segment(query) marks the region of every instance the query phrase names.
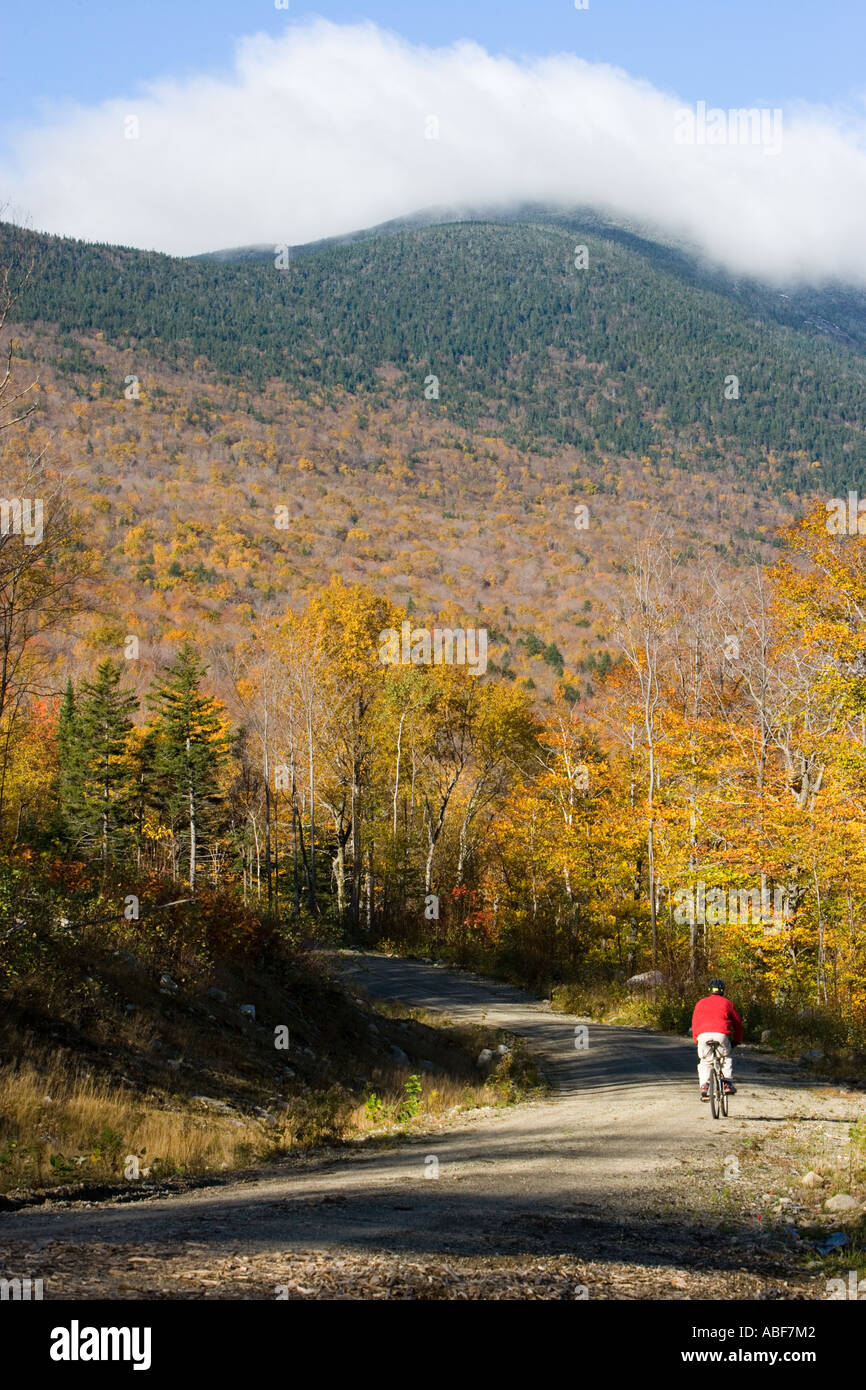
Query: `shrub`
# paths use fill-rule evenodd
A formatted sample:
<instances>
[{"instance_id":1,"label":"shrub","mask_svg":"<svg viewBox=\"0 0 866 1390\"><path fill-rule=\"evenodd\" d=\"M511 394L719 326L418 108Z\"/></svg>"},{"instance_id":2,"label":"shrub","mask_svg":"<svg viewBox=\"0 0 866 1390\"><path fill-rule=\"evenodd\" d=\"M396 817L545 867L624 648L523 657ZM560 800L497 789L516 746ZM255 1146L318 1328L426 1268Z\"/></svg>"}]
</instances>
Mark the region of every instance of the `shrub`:
<instances>
[{"instance_id":1,"label":"shrub","mask_svg":"<svg viewBox=\"0 0 866 1390\"><path fill-rule=\"evenodd\" d=\"M398 1123L405 1123L416 1116L420 1107L422 1088L420 1077L416 1074L411 1074L406 1080L404 1090L404 1096L397 1114Z\"/></svg>"},{"instance_id":2,"label":"shrub","mask_svg":"<svg viewBox=\"0 0 866 1390\"><path fill-rule=\"evenodd\" d=\"M328 1090L308 1093L295 1099L292 1104L292 1112L289 1126L296 1144L303 1147L338 1142L344 1137L354 1102L342 1086L334 1084Z\"/></svg>"}]
</instances>

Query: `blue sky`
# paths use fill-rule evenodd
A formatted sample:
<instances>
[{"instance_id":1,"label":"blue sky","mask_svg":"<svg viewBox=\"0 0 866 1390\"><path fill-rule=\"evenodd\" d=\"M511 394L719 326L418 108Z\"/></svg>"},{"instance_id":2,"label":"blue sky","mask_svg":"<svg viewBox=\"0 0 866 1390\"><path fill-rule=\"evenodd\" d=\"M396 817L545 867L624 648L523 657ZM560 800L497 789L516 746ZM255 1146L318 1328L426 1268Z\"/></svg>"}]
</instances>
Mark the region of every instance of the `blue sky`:
<instances>
[{"instance_id":1,"label":"blue sky","mask_svg":"<svg viewBox=\"0 0 866 1390\"><path fill-rule=\"evenodd\" d=\"M0 33L0 206L6 217L43 231L185 255L250 243L294 244L332 236L431 208L446 216L528 202L567 207L586 206L694 249L716 263L779 283L847 278L866 285L866 0L589 0L589 9L575 9L574 0L329 0L290 0L291 10L264 0L42 0L5 15ZM714 135L681 137L702 103L718 112ZM754 110L758 125L739 128L736 108Z\"/></svg>"},{"instance_id":2,"label":"blue sky","mask_svg":"<svg viewBox=\"0 0 866 1390\"><path fill-rule=\"evenodd\" d=\"M852 100L865 89L866 7L863 0L822 0L821 4L784 0L590 0L589 10L576 11L572 0L400 0L367 0L361 4L340 0L314 4L291 0L289 11L276 9L272 0L147 0L140 4L118 0L39 0L38 4L9 7L3 21L3 51L0 92L3 127L37 124L66 100L89 104L134 93L137 83L155 77L228 70L235 41L258 31L276 35L288 25L318 14L340 24L369 19L416 43L437 47L461 38L473 39L492 52L515 56L570 52L588 60L612 63L690 101L703 99L723 105L785 105L792 101L831 102Z\"/></svg>"}]
</instances>

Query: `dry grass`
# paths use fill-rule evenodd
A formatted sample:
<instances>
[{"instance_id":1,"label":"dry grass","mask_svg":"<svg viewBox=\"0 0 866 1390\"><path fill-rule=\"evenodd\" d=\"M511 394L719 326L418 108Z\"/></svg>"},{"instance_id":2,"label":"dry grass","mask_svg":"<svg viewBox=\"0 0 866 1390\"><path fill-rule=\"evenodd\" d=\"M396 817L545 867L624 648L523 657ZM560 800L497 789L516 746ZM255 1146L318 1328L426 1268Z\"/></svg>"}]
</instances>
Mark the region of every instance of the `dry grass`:
<instances>
[{"instance_id":1,"label":"dry grass","mask_svg":"<svg viewBox=\"0 0 866 1390\"><path fill-rule=\"evenodd\" d=\"M189 1174L236 1166L262 1145L262 1126L242 1119L163 1108L156 1097L137 1095L97 1077L82 1075L63 1057L0 1070L0 1190L83 1181L117 1181L135 1170L129 1159L137 1158L140 1175L158 1177L170 1173Z\"/></svg>"},{"instance_id":2,"label":"dry grass","mask_svg":"<svg viewBox=\"0 0 866 1390\"><path fill-rule=\"evenodd\" d=\"M390 1019L416 1022L428 1026L440 1028L453 1028L452 1020L444 1014L430 1011L421 1007L409 1006L398 1000L392 999L373 998L370 1002L379 1014Z\"/></svg>"},{"instance_id":3,"label":"dry grass","mask_svg":"<svg viewBox=\"0 0 866 1390\"><path fill-rule=\"evenodd\" d=\"M228 1115L190 1098L121 1086L96 1070L90 1070L68 1050L39 1050L34 1046L28 1059L0 1069L0 1192L40 1189L81 1182L112 1183L231 1170L310 1146L413 1132L448 1121L465 1111L512 1102L528 1093L536 1079L517 1047L490 1078L458 1076L442 1069L433 1074L398 1065L377 1069L375 1088L363 1101L341 1084L298 1089L266 1117L249 1116L239 1104ZM492 1041L490 1030L471 1027L447 1030L451 1048L458 1038L470 1057Z\"/></svg>"},{"instance_id":4,"label":"dry grass","mask_svg":"<svg viewBox=\"0 0 866 1390\"><path fill-rule=\"evenodd\" d=\"M396 1129L410 1130L421 1128L427 1123L454 1117L460 1112L496 1104L498 1097L485 1083L471 1084L445 1076L427 1077L417 1076L421 1088L414 1114L406 1086L411 1073L404 1070L397 1073L367 1100L353 1109L349 1117L350 1131L357 1136L391 1133Z\"/></svg>"},{"instance_id":5,"label":"dry grass","mask_svg":"<svg viewBox=\"0 0 866 1390\"><path fill-rule=\"evenodd\" d=\"M94 1077L77 1074L60 1058L45 1066L29 1064L0 1071L0 1191L83 1181L117 1182L125 1178L188 1175L235 1168L251 1161L318 1144L393 1132L496 1102L496 1095L484 1084L472 1086L446 1078L418 1079L420 1092L414 1105L407 1095L408 1070L395 1069L387 1075L373 1103L358 1104L340 1087L299 1095L288 1102L285 1113L266 1129L259 1120L198 1110L193 1102L186 1109L164 1109L158 1097L138 1095Z\"/></svg>"}]
</instances>

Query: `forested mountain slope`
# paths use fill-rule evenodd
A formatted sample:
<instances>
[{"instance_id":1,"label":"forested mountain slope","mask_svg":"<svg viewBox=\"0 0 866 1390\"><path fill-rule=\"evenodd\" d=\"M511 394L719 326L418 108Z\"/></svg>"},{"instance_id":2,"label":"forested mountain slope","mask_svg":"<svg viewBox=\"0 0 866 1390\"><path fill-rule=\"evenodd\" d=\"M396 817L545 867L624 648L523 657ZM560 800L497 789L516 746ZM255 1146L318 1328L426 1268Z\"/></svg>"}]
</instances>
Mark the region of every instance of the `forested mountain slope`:
<instances>
[{"instance_id":1,"label":"forested mountain slope","mask_svg":"<svg viewBox=\"0 0 866 1390\"><path fill-rule=\"evenodd\" d=\"M17 307L21 321L58 326L67 362L87 371L90 360L77 343L78 335L98 334L139 359L260 389L278 379L300 398L339 388L357 393L372 407L403 399L520 448L549 452L571 445L594 462L611 455L667 459L694 472L728 469L757 491L844 492L863 460L866 393L863 296L841 290L791 296L733 284L692 264L681 253L587 221L588 231L554 218L544 221L396 227L373 236L284 252L279 270L273 251L235 261L210 257L185 259L3 230L0 256L34 257L34 279ZM578 269L577 245L587 247L587 266Z\"/></svg>"}]
</instances>

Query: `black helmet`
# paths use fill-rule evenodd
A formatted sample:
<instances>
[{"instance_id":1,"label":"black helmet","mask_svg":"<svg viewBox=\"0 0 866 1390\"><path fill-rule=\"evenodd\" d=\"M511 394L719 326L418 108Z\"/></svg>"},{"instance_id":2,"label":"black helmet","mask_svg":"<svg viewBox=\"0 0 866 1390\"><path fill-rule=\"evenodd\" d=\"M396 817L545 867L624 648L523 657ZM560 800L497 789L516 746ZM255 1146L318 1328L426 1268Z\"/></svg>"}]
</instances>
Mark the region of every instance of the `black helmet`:
<instances>
[{"instance_id":1,"label":"black helmet","mask_svg":"<svg viewBox=\"0 0 866 1390\"><path fill-rule=\"evenodd\" d=\"M717 994L724 995L726 987L724 981L719 978L714 978L709 980L708 985L709 989L712 994Z\"/></svg>"}]
</instances>

